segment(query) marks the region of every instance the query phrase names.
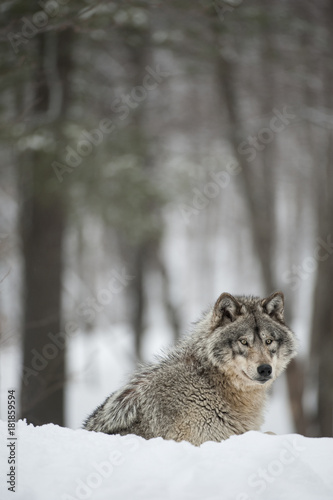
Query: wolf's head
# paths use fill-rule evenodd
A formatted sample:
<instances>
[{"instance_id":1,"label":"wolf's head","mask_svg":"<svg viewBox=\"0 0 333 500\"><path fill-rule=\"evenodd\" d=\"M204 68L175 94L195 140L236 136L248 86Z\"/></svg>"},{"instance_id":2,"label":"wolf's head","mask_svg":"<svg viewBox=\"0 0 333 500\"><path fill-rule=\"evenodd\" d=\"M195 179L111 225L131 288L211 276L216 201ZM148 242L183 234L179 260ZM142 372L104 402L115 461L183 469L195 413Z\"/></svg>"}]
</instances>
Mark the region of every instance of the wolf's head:
<instances>
[{"instance_id":1,"label":"wolf's head","mask_svg":"<svg viewBox=\"0 0 333 500\"><path fill-rule=\"evenodd\" d=\"M284 297L281 292L277 292L264 299L256 297L233 296L227 293L221 294L206 319L210 324L210 332L208 336L207 349L209 360L223 372L233 378L235 383L241 386L247 385L261 385L269 386L286 367L290 361L296 354L296 342L294 334L284 323Z\"/></svg>"}]
</instances>

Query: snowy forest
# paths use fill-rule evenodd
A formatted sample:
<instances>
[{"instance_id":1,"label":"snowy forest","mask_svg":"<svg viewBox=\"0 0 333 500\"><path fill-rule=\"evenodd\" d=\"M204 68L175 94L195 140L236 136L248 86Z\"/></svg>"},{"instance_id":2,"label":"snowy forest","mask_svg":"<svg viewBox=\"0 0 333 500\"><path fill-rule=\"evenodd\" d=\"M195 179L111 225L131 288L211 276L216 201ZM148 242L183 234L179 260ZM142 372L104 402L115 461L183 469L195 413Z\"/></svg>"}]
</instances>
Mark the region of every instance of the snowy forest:
<instances>
[{"instance_id":1,"label":"snowy forest","mask_svg":"<svg viewBox=\"0 0 333 500\"><path fill-rule=\"evenodd\" d=\"M9 389L16 389L20 417L36 425L51 423L78 429L88 414L125 380L138 362L151 360L190 331L192 323L224 292L265 297L277 290L284 292L286 319L298 338L298 355L273 389L269 431L296 432L307 437L333 437L333 58L333 1L227 0L126 0L45 0L39 1L7 0L1 3L0 185L0 419L6 419L5 399Z\"/></svg>"}]
</instances>

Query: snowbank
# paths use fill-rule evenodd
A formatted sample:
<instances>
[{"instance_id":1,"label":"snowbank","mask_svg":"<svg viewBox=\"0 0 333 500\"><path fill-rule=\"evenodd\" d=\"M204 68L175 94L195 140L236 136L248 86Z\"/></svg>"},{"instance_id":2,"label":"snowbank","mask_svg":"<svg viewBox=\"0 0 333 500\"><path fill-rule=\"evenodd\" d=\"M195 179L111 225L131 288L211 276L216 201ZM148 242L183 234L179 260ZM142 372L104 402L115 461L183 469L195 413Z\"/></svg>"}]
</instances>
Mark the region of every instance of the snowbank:
<instances>
[{"instance_id":1,"label":"snowbank","mask_svg":"<svg viewBox=\"0 0 333 500\"><path fill-rule=\"evenodd\" d=\"M7 422L0 422L0 469L1 475L0 496L2 500L81 500L85 499L100 500L161 500L165 499L194 500L232 499L236 500L269 499L333 500L333 439L326 438L316 439L305 438L298 435L271 436L255 432L233 437L221 443L208 442L197 448L186 442L178 443L157 438L147 441L136 436L112 436L80 430L72 430L52 425L34 427L21 421L17 425L16 433L17 439L13 448L15 452L15 472L16 494L8 491L5 477L9 470L8 458L13 442L7 438Z\"/></svg>"}]
</instances>

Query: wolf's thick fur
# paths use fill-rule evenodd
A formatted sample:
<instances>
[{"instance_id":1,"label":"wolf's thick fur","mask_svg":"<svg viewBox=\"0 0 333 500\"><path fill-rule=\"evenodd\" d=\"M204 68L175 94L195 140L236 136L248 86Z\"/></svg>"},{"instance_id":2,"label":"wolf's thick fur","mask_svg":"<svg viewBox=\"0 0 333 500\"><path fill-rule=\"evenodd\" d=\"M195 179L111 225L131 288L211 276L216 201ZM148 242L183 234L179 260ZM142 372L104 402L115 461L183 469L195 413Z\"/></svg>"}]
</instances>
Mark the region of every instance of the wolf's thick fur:
<instances>
[{"instance_id":1,"label":"wolf's thick fur","mask_svg":"<svg viewBox=\"0 0 333 500\"><path fill-rule=\"evenodd\" d=\"M127 385L107 398L86 421L84 427L88 430L114 434L136 434L145 438L161 437L178 441L186 440L197 445L209 440L220 441L233 435L259 429L263 421L263 413L267 390L296 353L294 335L284 322L283 315L284 298L282 292L276 292L266 299L256 297L234 296L223 293L212 308L196 324L192 335L179 343L171 353L157 363L144 366L136 372Z\"/></svg>"}]
</instances>

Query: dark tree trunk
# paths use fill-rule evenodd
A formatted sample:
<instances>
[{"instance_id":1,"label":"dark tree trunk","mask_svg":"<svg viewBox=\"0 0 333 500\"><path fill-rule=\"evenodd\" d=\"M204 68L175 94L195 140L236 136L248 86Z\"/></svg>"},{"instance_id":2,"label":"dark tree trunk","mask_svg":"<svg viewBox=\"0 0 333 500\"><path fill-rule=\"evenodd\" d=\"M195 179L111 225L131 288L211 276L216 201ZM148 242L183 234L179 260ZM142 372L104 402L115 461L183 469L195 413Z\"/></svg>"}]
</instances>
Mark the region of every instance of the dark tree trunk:
<instances>
[{"instance_id":1,"label":"dark tree trunk","mask_svg":"<svg viewBox=\"0 0 333 500\"><path fill-rule=\"evenodd\" d=\"M25 192L30 191L22 205L23 217L23 248L25 265L24 280L24 299L25 313L24 317L23 346L24 353L23 360L24 369L21 393L21 415L29 421L39 425L52 422L60 425L64 424L63 388L65 377L65 371L64 360L65 350L56 346L47 335L50 333L55 334L61 331L60 315L62 254L62 240L64 224L64 212L61 200L56 194L48 193L42 189L41 182L47 183L49 179L49 172L48 165L37 166L44 158L36 154L32 156L37 165L29 168L30 174L29 185L22 186Z\"/></svg>"},{"instance_id":2,"label":"dark tree trunk","mask_svg":"<svg viewBox=\"0 0 333 500\"><path fill-rule=\"evenodd\" d=\"M315 340L315 348L312 352L313 365L317 367L317 384L318 390L317 397L318 405L315 413L314 428L314 433L320 437L324 436L329 437L333 437L333 390L332 386L333 374L332 354L333 350L333 311L332 307L333 287L333 275L332 254L326 261L319 264L319 267L315 292L314 315L312 325L312 335Z\"/></svg>"},{"instance_id":3,"label":"dark tree trunk","mask_svg":"<svg viewBox=\"0 0 333 500\"><path fill-rule=\"evenodd\" d=\"M57 335L61 330L61 298L62 244L65 222L64 186L57 181L51 165L54 158L52 154L40 150L23 153L20 159L20 173L22 198L21 213L21 227L24 261L24 270L23 367L21 390L21 416L30 422L39 425L47 423L64 424L65 346L52 340L49 335ZM34 107L31 117L31 123L51 127L58 140L61 136L61 119L64 115L68 96L68 84L70 36L69 30L58 35L53 33L42 34L37 37L38 51L36 57L36 72L34 84ZM53 105L51 97L56 82L52 78L56 74L61 86L61 98L56 109L51 109Z\"/></svg>"},{"instance_id":4,"label":"dark tree trunk","mask_svg":"<svg viewBox=\"0 0 333 500\"><path fill-rule=\"evenodd\" d=\"M132 326L134 331L135 353L137 360L142 360L142 343L144 331L144 320L145 298L144 284L145 264L145 250L143 245L137 248L135 252L134 259L135 278L132 283L133 309L132 310Z\"/></svg>"},{"instance_id":5,"label":"dark tree trunk","mask_svg":"<svg viewBox=\"0 0 333 500\"><path fill-rule=\"evenodd\" d=\"M181 331L180 320L179 315L177 309L174 305L172 300L170 288L170 282L167 270L165 265L161 257L158 256L159 252L157 248L155 256L156 255L157 266L161 276L162 282L162 288L163 300L168 320L173 332L173 337L174 343L178 342L181 337Z\"/></svg>"},{"instance_id":6,"label":"dark tree trunk","mask_svg":"<svg viewBox=\"0 0 333 500\"><path fill-rule=\"evenodd\" d=\"M311 363L317 373L312 373L312 377L316 380L317 390L317 407L314 418L314 433L319 436L333 437L333 365L332 361L333 345L333 309L332 305L333 289L333 249L330 244L333 239L333 226L332 222L333 204L333 136L332 130L325 130L324 137L326 145L323 161L317 170L315 179L316 183L317 219L318 237L326 242L326 248L322 247L317 261L318 269L315 289L312 328ZM333 70L331 65L324 65L324 91L323 100L327 109L332 109L333 103L332 89L333 79ZM333 37L331 28L333 19L333 4L329 3L323 13L325 21L328 40L328 51L332 52L333 44Z\"/></svg>"},{"instance_id":7,"label":"dark tree trunk","mask_svg":"<svg viewBox=\"0 0 333 500\"><path fill-rule=\"evenodd\" d=\"M146 307L145 280L145 276L149 267L150 241L144 236L141 240L134 243L128 249L130 256L131 267L133 270L134 279L131 283L130 292L132 305L130 316L130 320L134 336L134 341L136 361L142 361L143 357L142 346L145 328L144 319ZM146 128L145 120L146 116L146 99L132 111L132 116L130 125L131 129L133 143L132 148L132 152L142 158L142 163L140 167L145 172L151 170L151 165L146 136L145 132ZM134 88L141 81L145 73L145 67L148 61L148 51L150 40L150 33L148 28L144 33L140 33L141 40L136 45L126 44L130 62L133 69L133 77L131 83ZM136 35L136 29L127 31L126 28L123 34L125 40L130 40L132 35ZM142 216L144 219L145 215L143 210Z\"/></svg>"},{"instance_id":8,"label":"dark tree trunk","mask_svg":"<svg viewBox=\"0 0 333 500\"><path fill-rule=\"evenodd\" d=\"M313 433L318 436L333 437L333 390L332 386L333 374L332 354L333 350L333 310L332 306L333 288L333 248L329 248L333 234L333 229L331 220L333 209L333 171L332 164L333 160L332 133L328 131L327 136L328 145L327 150L327 164L321 166L322 170L318 177L317 188L318 223L318 241L326 241L326 248L322 245L319 254L314 300L311 346L311 376L315 380L318 389L317 396L318 405L314 413L313 426Z\"/></svg>"},{"instance_id":9,"label":"dark tree trunk","mask_svg":"<svg viewBox=\"0 0 333 500\"><path fill-rule=\"evenodd\" d=\"M312 329L312 347L311 352L312 364L317 369L312 371L312 375L317 381L318 392L317 397L318 405L314 420L314 431L316 435L329 437L333 436L333 390L332 386L333 374L332 354L333 350L333 309L332 305L333 289L333 249L329 247L333 234L332 218L333 208L333 149L332 144L333 134L328 131L327 136L328 145L326 158L327 164L321 166L322 170L318 178L320 179L317 185L318 229L318 237L326 242L327 248L322 247L319 254L318 267L315 290Z\"/></svg>"}]
</instances>

